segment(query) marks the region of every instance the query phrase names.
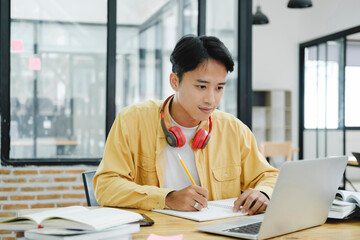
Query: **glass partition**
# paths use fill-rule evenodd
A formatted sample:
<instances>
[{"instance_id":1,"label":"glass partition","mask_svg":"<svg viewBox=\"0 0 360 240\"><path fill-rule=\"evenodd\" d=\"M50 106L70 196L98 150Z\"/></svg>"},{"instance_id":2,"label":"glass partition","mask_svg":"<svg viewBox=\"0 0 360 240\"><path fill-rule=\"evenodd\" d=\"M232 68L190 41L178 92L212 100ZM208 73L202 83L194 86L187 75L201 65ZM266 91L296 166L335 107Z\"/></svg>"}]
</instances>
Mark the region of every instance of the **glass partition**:
<instances>
[{"instance_id":1,"label":"glass partition","mask_svg":"<svg viewBox=\"0 0 360 240\"><path fill-rule=\"evenodd\" d=\"M10 122L10 129L4 120L2 125L10 135L9 141L6 133L2 135L2 156L4 163L17 165L30 164L96 163L102 156L104 149L107 125L112 119L106 119L106 111L113 111L106 107L107 102L115 101L116 112L128 105L149 99L164 99L173 93L169 83L169 77L171 70L170 55L178 39L187 33L197 35L199 19L206 21L206 34L218 36L229 49L235 59L235 69L228 77L224 96L219 108L237 116L237 0L218 1L210 0L206 2L206 16L199 16L199 0L118 0L116 12L116 45L112 42L115 38L109 37L111 51L116 51L116 78L107 83L107 69L111 73L112 64L107 65L107 59L111 60L111 55L107 53L108 19L115 20L112 10L108 17L108 4L114 2L91 0L53 0L10 0L11 18L1 20L5 22L10 21L10 36L11 42L10 63L11 67L10 79L1 79L2 86L10 86L10 96L6 93L5 100L9 99L10 115L2 108L3 119ZM115 87L115 99L105 93L108 84ZM109 24L111 32L113 23Z\"/></svg>"},{"instance_id":2,"label":"glass partition","mask_svg":"<svg viewBox=\"0 0 360 240\"><path fill-rule=\"evenodd\" d=\"M360 79L360 38L358 34L358 41L351 37L347 42L346 54L346 58L345 79L346 79L345 86L345 127L360 127L360 115L358 103L359 101Z\"/></svg>"},{"instance_id":3,"label":"glass partition","mask_svg":"<svg viewBox=\"0 0 360 240\"><path fill-rule=\"evenodd\" d=\"M106 49L106 2L93 0L67 1L12 0L11 5L11 97L11 124L10 129L11 145L10 158L54 158L101 157L103 150L105 138L105 105Z\"/></svg>"},{"instance_id":4,"label":"glass partition","mask_svg":"<svg viewBox=\"0 0 360 240\"><path fill-rule=\"evenodd\" d=\"M233 57L235 65L232 73L228 74L224 95L220 104L219 108L224 111L232 114L237 116L237 81L238 77L237 75L238 71L237 44L237 10L238 8L237 1L233 0L226 0L222 1L212 0L206 0L206 34L215 36L221 39L228 48Z\"/></svg>"},{"instance_id":5,"label":"glass partition","mask_svg":"<svg viewBox=\"0 0 360 240\"><path fill-rule=\"evenodd\" d=\"M180 1L158 0L149 1L143 0L142 3L148 7L138 8L138 5L130 5L128 9L124 9L121 1L118 1L117 10L118 17L117 24L117 54L116 109L117 113L122 108L137 102L144 101L150 99L156 100L165 98L173 93L169 83L169 76L171 72L170 54L179 38L184 34L197 34L197 1L193 0ZM131 20L124 17L129 9L135 13ZM150 12L154 14L144 14Z\"/></svg>"},{"instance_id":6,"label":"glass partition","mask_svg":"<svg viewBox=\"0 0 360 240\"><path fill-rule=\"evenodd\" d=\"M304 94L304 152L306 152L306 157L323 157L330 154L335 155L342 155L343 144L335 146L333 141L342 137L341 131L335 131L342 128L339 118L341 111L339 100L339 95L342 83L340 70L343 65L343 39L337 39L339 40L329 41L305 48Z\"/></svg>"}]
</instances>

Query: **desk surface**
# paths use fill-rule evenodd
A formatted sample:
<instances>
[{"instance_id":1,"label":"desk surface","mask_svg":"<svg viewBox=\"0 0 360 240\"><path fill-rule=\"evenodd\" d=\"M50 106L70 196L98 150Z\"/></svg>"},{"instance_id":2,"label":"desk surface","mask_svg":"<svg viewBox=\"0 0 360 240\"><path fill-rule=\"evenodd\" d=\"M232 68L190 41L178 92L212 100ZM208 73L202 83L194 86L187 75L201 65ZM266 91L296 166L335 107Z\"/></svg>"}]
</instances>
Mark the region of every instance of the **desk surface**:
<instances>
[{"instance_id":1,"label":"desk surface","mask_svg":"<svg viewBox=\"0 0 360 240\"><path fill-rule=\"evenodd\" d=\"M150 211L138 210L134 210L147 215L155 221L154 225L150 227L142 227L140 232L133 234L133 240L146 240L151 233L164 236L169 236L173 235L184 234L183 240L211 240L213 239L230 240L235 238L228 237L210 234L198 231L194 229L195 227L230 220L230 218L226 219L204 222L197 222ZM274 238L272 239L342 239L360 239L360 219L354 219L352 220L329 220L323 225L300 231Z\"/></svg>"},{"instance_id":2,"label":"desk surface","mask_svg":"<svg viewBox=\"0 0 360 240\"><path fill-rule=\"evenodd\" d=\"M140 228L140 232L133 234L133 240L146 240L151 233L163 236L169 236L182 234L184 235L183 240L231 240L237 238L222 236L201 232L194 229L196 227L230 220L235 218L230 218L205 222L198 222L155 212L142 210L126 209L127 210L143 213L147 215L154 220L155 224L153 226L143 227ZM327 239L339 240L348 239L360 239L360 218L355 219L345 220L328 220L325 224L315 227L303 230L271 239ZM23 210L19 210L18 214L19 216L49 209L25 209ZM21 237L20 233L16 236Z\"/></svg>"}]
</instances>

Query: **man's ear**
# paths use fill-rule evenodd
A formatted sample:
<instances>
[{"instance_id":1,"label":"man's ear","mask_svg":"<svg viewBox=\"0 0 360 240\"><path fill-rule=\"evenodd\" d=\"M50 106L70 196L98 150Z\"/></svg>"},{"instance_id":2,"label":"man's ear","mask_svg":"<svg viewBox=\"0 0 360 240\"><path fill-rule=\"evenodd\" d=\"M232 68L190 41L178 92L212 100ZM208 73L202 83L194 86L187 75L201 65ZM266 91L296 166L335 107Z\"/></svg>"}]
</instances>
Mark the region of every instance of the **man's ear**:
<instances>
[{"instance_id":1,"label":"man's ear","mask_svg":"<svg viewBox=\"0 0 360 240\"><path fill-rule=\"evenodd\" d=\"M180 83L179 78L180 77L176 76L178 75L172 72L170 75L170 84L173 90L176 91L178 90L179 84Z\"/></svg>"}]
</instances>

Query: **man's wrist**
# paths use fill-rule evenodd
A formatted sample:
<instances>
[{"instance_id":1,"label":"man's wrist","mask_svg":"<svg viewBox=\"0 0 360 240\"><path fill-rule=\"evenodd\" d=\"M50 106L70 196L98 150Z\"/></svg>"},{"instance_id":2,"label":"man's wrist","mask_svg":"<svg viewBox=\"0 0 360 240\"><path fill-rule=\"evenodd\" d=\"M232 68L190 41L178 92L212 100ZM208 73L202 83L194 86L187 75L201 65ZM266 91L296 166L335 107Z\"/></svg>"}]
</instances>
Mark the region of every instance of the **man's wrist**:
<instances>
[{"instance_id":1,"label":"man's wrist","mask_svg":"<svg viewBox=\"0 0 360 240\"><path fill-rule=\"evenodd\" d=\"M168 202L169 198L167 197L170 197L171 194L175 192L175 190L174 190L172 191L171 191L166 195L165 200L165 207L170 209L169 205L168 207Z\"/></svg>"}]
</instances>

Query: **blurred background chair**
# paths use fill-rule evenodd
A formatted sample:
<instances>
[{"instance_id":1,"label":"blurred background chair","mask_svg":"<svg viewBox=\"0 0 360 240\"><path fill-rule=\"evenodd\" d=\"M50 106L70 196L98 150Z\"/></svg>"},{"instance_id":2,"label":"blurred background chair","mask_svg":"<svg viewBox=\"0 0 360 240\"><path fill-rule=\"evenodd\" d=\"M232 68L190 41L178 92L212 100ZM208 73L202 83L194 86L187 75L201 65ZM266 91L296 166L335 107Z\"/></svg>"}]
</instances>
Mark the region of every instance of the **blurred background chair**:
<instances>
[{"instance_id":1,"label":"blurred background chair","mask_svg":"<svg viewBox=\"0 0 360 240\"><path fill-rule=\"evenodd\" d=\"M94 192L93 185L93 178L96 172L95 170L93 171L87 171L82 173L83 183L84 183L84 187L87 203L88 206L99 206L99 204L96 199Z\"/></svg>"},{"instance_id":2,"label":"blurred background chair","mask_svg":"<svg viewBox=\"0 0 360 240\"><path fill-rule=\"evenodd\" d=\"M295 152L299 152L299 148L295 148L292 146L292 142L288 141L286 142L264 142L260 144L259 149L263 156L268 159L269 163L270 162L270 158L279 157L285 157L285 161L291 161L293 158L293 153ZM273 160L273 164L275 165L275 163Z\"/></svg>"}]
</instances>

